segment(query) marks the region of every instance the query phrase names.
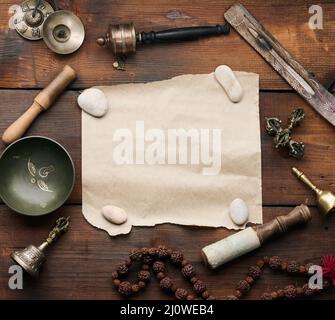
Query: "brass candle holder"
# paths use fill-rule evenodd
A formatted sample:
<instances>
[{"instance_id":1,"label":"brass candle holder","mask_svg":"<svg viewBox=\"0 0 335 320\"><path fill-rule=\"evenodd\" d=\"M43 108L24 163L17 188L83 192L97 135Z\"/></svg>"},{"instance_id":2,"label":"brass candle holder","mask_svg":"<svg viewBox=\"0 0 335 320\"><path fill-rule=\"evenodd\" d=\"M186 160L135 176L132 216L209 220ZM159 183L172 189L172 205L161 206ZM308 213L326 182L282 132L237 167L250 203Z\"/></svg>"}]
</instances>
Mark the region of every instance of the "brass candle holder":
<instances>
[{"instance_id":1,"label":"brass candle holder","mask_svg":"<svg viewBox=\"0 0 335 320\"><path fill-rule=\"evenodd\" d=\"M292 168L293 173L295 174L297 178L305 184L312 190L315 192L318 206L321 212L324 216L326 216L334 212L335 212L335 195L333 192L329 191L325 191L321 190L315 186L307 176L296 168Z\"/></svg>"}]
</instances>

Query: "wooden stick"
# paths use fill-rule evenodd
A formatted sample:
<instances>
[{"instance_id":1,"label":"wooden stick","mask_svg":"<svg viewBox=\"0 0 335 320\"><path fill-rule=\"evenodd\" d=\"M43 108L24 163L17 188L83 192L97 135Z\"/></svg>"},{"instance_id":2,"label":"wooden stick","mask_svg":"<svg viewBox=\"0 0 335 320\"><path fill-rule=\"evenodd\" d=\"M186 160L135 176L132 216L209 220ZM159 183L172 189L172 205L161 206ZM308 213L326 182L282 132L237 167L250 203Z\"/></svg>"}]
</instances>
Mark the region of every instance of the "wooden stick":
<instances>
[{"instance_id":1,"label":"wooden stick","mask_svg":"<svg viewBox=\"0 0 335 320\"><path fill-rule=\"evenodd\" d=\"M76 77L76 73L70 66L66 65L60 73L55 77L51 83L36 96L33 103L28 110L9 127L3 134L2 139L5 144L10 144L22 137L25 132L26 132L33 122L39 115L43 111L47 110L53 103L56 99L64 90Z\"/></svg>"}]
</instances>

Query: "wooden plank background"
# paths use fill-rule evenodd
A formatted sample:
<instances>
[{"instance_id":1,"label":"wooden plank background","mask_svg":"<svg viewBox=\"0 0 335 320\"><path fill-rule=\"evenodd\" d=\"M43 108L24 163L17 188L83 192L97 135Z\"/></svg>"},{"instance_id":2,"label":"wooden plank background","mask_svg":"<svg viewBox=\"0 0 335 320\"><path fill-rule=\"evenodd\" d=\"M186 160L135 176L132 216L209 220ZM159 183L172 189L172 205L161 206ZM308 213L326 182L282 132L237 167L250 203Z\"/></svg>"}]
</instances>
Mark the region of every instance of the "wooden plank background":
<instances>
[{"instance_id":1,"label":"wooden plank background","mask_svg":"<svg viewBox=\"0 0 335 320\"><path fill-rule=\"evenodd\" d=\"M335 189L335 174L334 170L335 146L334 128L324 120L296 94L286 84L233 30L229 36L192 42L139 48L138 53L128 60L126 72L117 72L111 67L113 59L108 49L96 47L95 39L105 33L108 24L133 21L139 31L146 31L202 24L216 24L222 22L224 12L234 2L217 0L203 1L174 0L112 1L64 0L58 1L60 8L73 10L83 21L87 32L84 46L77 52L68 56L59 56L48 50L42 41L32 42L22 39L15 31L8 28L11 7L16 1L3 0L0 5L0 134L29 106L39 89L46 85L56 72L67 62L78 71L78 78L49 111L37 120L27 134L32 135L44 135L57 140L67 148L75 161L77 176L76 186L66 205L50 216L33 219L19 216L8 209L0 201L0 299L115 299L120 298L111 287L110 272L125 258L132 247L154 245L162 243L184 250L186 258L195 264L201 277L206 280L213 294L220 298L232 292L237 281L243 278L249 266L264 255L276 255L305 262L312 260L316 263L322 254L334 253L335 241L335 217L323 218L317 211L313 194L294 178L290 171L291 166L297 166L307 173L323 189ZM306 203L312 207L313 221L307 226L296 229L286 236L270 243L253 253L241 258L214 272L207 271L201 262L200 251L203 246L232 233L224 229L198 228L164 225L153 228L134 228L130 235L112 238L88 225L81 213L81 129L80 112L76 104L76 99L81 89L96 85L109 85L128 82L141 82L164 79L186 73L210 73L220 64L229 64L233 69L260 73L261 82L260 105L261 123L264 220L268 221L278 215L284 214L300 203ZM314 1L243 1L246 7L295 57L325 85L335 77L335 1L320 1L324 15L324 30L312 30L308 28L308 8ZM25 279L24 291L12 291L8 289L8 268L11 264L9 256L14 249L23 247L31 243L38 244L48 230L53 221L60 215L70 215L72 220L71 229L50 252L48 262L39 280ZM278 116L285 121L293 108L298 106L305 108L306 116L299 128L294 130L294 138L306 144L306 157L301 161L289 158L286 153L274 149L272 140L264 131L264 116ZM257 299L263 291L271 291L291 283L301 283L302 279L291 278L267 272L247 298ZM154 279L140 299L164 299ZM335 298L335 289L319 298ZM247 124L248 119L241 119L241 127ZM6 147L0 143L0 153Z\"/></svg>"}]
</instances>

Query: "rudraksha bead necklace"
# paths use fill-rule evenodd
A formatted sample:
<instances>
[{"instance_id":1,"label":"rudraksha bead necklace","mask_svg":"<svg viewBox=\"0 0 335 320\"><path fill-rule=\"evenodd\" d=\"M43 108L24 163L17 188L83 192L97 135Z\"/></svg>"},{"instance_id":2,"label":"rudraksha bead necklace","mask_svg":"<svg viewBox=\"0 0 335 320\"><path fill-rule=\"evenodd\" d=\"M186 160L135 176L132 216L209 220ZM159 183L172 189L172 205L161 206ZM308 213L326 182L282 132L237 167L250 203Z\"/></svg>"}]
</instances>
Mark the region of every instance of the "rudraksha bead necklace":
<instances>
[{"instance_id":1,"label":"rudraksha bead necklace","mask_svg":"<svg viewBox=\"0 0 335 320\"><path fill-rule=\"evenodd\" d=\"M162 245L157 248L149 248L135 249L130 252L128 260L123 263L112 273L113 285L122 296L127 297L137 294L146 287L151 278L150 267L158 280L161 289L167 293L174 294L175 298L179 300L193 300L198 299L215 300L215 297L210 294L204 282L197 278L195 268L186 260L181 252L168 249ZM263 268L267 266L271 269L277 271L283 271L293 275L300 274L310 276L308 271L312 263L301 265L294 261L290 261L286 262L276 256L270 258L265 257L257 262L256 265L250 267L245 279L239 281L233 294L225 297L224 300L239 300L250 291L254 282L261 277ZM298 297L309 297L321 291L321 290L309 288L308 283L300 287L289 285L282 289L277 290L270 293L266 292L262 294L261 300L289 299L294 299ZM168 262L181 268L181 273L191 284L195 295L183 288L178 288L172 279L166 275L166 263ZM137 275L137 281L133 284L127 281L120 280L129 273L132 262L137 262L141 263L141 269ZM323 280L323 289L330 288L330 282L327 280Z\"/></svg>"}]
</instances>

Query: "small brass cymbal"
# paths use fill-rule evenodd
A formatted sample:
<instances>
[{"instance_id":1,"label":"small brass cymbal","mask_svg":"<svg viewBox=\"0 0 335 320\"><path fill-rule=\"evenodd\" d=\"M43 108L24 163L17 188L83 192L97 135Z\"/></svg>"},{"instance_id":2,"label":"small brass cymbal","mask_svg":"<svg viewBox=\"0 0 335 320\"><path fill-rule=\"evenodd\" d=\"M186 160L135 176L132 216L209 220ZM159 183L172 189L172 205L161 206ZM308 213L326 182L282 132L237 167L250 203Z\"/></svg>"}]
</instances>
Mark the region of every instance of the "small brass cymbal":
<instances>
[{"instance_id":1,"label":"small brass cymbal","mask_svg":"<svg viewBox=\"0 0 335 320\"><path fill-rule=\"evenodd\" d=\"M48 17L45 21L43 25L42 31L43 35L43 39L47 46L53 51L59 54L69 54L74 52L79 49L83 42L85 37L85 30L83 25L80 19L70 11L61 10L55 12Z\"/></svg>"}]
</instances>

